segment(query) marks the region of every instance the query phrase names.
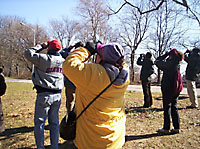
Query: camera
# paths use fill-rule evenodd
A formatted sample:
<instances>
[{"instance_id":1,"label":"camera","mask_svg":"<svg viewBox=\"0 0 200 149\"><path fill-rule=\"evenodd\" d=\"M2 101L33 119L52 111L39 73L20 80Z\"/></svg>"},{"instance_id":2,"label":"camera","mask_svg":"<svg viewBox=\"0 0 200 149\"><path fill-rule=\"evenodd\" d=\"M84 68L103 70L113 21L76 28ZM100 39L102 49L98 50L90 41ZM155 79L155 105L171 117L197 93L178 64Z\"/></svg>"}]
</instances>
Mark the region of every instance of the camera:
<instances>
[{"instance_id":1,"label":"camera","mask_svg":"<svg viewBox=\"0 0 200 149\"><path fill-rule=\"evenodd\" d=\"M145 57L145 54L140 54L141 59L143 57Z\"/></svg>"}]
</instances>

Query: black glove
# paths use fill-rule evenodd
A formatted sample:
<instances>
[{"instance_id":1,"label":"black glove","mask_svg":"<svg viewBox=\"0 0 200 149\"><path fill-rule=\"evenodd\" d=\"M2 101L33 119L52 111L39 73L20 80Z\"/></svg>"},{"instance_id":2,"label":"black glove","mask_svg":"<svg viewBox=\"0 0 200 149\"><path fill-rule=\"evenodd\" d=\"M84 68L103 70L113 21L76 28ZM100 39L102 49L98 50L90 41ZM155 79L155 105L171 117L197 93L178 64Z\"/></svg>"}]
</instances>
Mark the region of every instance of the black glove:
<instances>
[{"instance_id":1,"label":"black glove","mask_svg":"<svg viewBox=\"0 0 200 149\"><path fill-rule=\"evenodd\" d=\"M93 42L87 42L85 46L85 48L92 54L90 55L95 55L93 54L97 53L96 46Z\"/></svg>"},{"instance_id":2,"label":"black glove","mask_svg":"<svg viewBox=\"0 0 200 149\"><path fill-rule=\"evenodd\" d=\"M190 53L192 51L188 50L184 53Z\"/></svg>"},{"instance_id":3,"label":"black glove","mask_svg":"<svg viewBox=\"0 0 200 149\"><path fill-rule=\"evenodd\" d=\"M99 39L96 43L97 44L98 43L103 44Z\"/></svg>"},{"instance_id":4,"label":"black glove","mask_svg":"<svg viewBox=\"0 0 200 149\"><path fill-rule=\"evenodd\" d=\"M140 57L143 58L145 57L145 54L140 54Z\"/></svg>"},{"instance_id":5,"label":"black glove","mask_svg":"<svg viewBox=\"0 0 200 149\"><path fill-rule=\"evenodd\" d=\"M170 52L167 51L163 56L165 59L168 55L169 57Z\"/></svg>"},{"instance_id":6,"label":"black glove","mask_svg":"<svg viewBox=\"0 0 200 149\"><path fill-rule=\"evenodd\" d=\"M79 47L84 47L84 44L81 42L79 42L75 44L74 47L75 49Z\"/></svg>"}]
</instances>

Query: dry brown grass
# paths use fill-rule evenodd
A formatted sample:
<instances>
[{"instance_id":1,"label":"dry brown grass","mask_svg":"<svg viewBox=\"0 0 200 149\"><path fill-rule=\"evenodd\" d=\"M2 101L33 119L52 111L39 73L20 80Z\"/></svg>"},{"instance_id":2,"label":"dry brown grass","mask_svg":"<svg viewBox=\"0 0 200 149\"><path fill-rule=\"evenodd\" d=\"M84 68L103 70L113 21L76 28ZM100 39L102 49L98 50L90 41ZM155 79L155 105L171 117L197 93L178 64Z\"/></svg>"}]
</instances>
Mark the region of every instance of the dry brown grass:
<instances>
[{"instance_id":1,"label":"dry brown grass","mask_svg":"<svg viewBox=\"0 0 200 149\"><path fill-rule=\"evenodd\" d=\"M156 131L157 129L162 127L163 121L162 100L157 100L161 97L161 93L153 93L153 97L158 99L154 99L153 106L150 108L140 108L143 104L143 96L142 92L127 91L126 94L126 103L125 103L127 115L126 132L126 142L123 148L125 149L140 148L193 148L200 148L200 110L192 109L185 109L186 106L190 104L189 99L185 95L181 95L182 99L180 99L178 103L179 111L181 122L181 133L173 135L168 135L162 136L157 134ZM14 148L12 149L21 148L35 148L35 142L33 132L33 121L35 98L36 95L34 90L32 90L33 85L29 83L15 83L7 82L8 88L6 94L2 98L6 130L4 133L0 134L0 148ZM63 91L62 96L62 102L60 112L60 120L64 116L65 112L65 97ZM60 148L68 148L68 143L60 138L59 140ZM48 146L49 144L49 132L46 126L45 135L45 145Z\"/></svg>"}]
</instances>

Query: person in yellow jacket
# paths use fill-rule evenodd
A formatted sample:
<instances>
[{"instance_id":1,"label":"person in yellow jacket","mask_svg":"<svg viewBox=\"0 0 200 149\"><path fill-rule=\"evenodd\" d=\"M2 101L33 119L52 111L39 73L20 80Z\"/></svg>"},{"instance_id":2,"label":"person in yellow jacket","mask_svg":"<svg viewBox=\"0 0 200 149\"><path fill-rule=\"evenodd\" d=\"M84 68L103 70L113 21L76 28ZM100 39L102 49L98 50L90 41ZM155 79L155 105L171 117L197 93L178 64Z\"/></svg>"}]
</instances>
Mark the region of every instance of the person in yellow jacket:
<instances>
[{"instance_id":1,"label":"person in yellow jacket","mask_svg":"<svg viewBox=\"0 0 200 149\"><path fill-rule=\"evenodd\" d=\"M124 94L128 86L129 82L129 74L128 65L124 61L124 50L121 45L117 43L113 43L104 45L100 44L95 45L91 42L87 42L84 47L80 47L74 50L65 60L63 64L63 71L66 76L73 82L76 87L75 97L76 99L75 107L76 115L79 115L84 108L107 86L113 81L120 72L120 74L118 78L108 90L107 90L93 103L90 106L79 118L77 121L76 130L76 137L74 141L75 146L80 149L93 149L97 148L101 149L110 148L116 149L117 148L122 148L125 142L125 123L126 119L124 107ZM96 63L85 63L91 55L95 55L97 53L96 59Z\"/></svg>"}]
</instances>

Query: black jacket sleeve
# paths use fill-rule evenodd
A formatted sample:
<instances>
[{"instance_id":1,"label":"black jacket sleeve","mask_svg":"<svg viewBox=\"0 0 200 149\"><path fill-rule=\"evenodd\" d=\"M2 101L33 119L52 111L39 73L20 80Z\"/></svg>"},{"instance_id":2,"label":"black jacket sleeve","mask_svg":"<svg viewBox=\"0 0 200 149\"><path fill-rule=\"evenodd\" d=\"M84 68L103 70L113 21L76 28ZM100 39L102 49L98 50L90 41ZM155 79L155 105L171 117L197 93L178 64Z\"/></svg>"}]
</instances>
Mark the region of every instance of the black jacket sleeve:
<instances>
[{"instance_id":1,"label":"black jacket sleeve","mask_svg":"<svg viewBox=\"0 0 200 149\"><path fill-rule=\"evenodd\" d=\"M6 85L5 80L3 76L4 75L0 75L0 96L4 95L6 91L7 86Z\"/></svg>"}]
</instances>

